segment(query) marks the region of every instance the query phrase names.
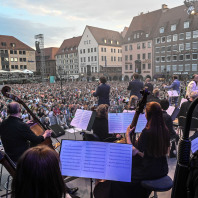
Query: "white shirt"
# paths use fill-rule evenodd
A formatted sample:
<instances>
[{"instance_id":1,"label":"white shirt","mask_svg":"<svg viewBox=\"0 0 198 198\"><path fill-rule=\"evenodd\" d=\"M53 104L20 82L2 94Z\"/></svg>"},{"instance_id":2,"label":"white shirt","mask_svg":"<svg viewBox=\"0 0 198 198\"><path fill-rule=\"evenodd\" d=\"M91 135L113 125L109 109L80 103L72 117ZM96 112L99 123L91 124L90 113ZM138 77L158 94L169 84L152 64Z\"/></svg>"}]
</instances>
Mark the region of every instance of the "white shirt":
<instances>
[{"instance_id":1,"label":"white shirt","mask_svg":"<svg viewBox=\"0 0 198 198\"><path fill-rule=\"evenodd\" d=\"M190 97L190 93L194 91L198 91L198 87L195 81L194 80L190 82L187 87L186 95L189 99Z\"/></svg>"}]
</instances>

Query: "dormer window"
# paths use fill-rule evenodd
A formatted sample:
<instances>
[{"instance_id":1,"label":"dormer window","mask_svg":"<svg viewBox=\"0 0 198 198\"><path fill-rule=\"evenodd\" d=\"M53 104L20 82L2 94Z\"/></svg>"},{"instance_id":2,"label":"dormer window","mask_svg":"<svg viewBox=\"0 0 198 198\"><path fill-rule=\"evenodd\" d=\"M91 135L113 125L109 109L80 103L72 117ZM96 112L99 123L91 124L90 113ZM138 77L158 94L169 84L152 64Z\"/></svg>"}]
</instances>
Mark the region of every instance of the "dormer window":
<instances>
[{"instance_id":1,"label":"dormer window","mask_svg":"<svg viewBox=\"0 0 198 198\"><path fill-rule=\"evenodd\" d=\"M164 33L164 27L161 27L159 31L161 32L159 33Z\"/></svg>"},{"instance_id":2,"label":"dormer window","mask_svg":"<svg viewBox=\"0 0 198 198\"><path fill-rule=\"evenodd\" d=\"M111 44L113 44L113 41L111 39Z\"/></svg>"},{"instance_id":3,"label":"dormer window","mask_svg":"<svg viewBox=\"0 0 198 198\"><path fill-rule=\"evenodd\" d=\"M16 44L14 43L10 43L11 48L12 47L16 47Z\"/></svg>"},{"instance_id":4,"label":"dormer window","mask_svg":"<svg viewBox=\"0 0 198 198\"><path fill-rule=\"evenodd\" d=\"M128 37L128 41L130 41L130 37Z\"/></svg>"},{"instance_id":5,"label":"dormer window","mask_svg":"<svg viewBox=\"0 0 198 198\"><path fill-rule=\"evenodd\" d=\"M117 45L119 45L119 41L117 41Z\"/></svg>"},{"instance_id":6,"label":"dormer window","mask_svg":"<svg viewBox=\"0 0 198 198\"><path fill-rule=\"evenodd\" d=\"M136 34L134 34L134 39L136 39Z\"/></svg>"},{"instance_id":7,"label":"dormer window","mask_svg":"<svg viewBox=\"0 0 198 198\"><path fill-rule=\"evenodd\" d=\"M104 39L104 43L107 43L107 41L108 40Z\"/></svg>"},{"instance_id":8,"label":"dormer window","mask_svg":"<svg viewBox=\"0 0 198 198\"><path fill-rule=\"evenodd\" d=\"M1 42L2 47L3 46L6 46L6 42Z\"/></svg>"},{"instance_id":9,"label":"dormer window","mask_svg":"<svg viewBox=\"0 0 198 198\"><path fill-rule=\"evenodd\" d=\"M175 31L176 29L176 24L172 24L174 25L171 25L171 31Z\"/></svg>"},{"instance_id":10,"label":"dormer window","mask_svg":"<svg viewBox=\"0 0 198 198\"><path fill-rule=\"evenodd\" d=\"M146 32L146 39L149 35L148 32L147 34Z\"/></svg>"},{"instance_id":11,"label":"dormer window","mask_svg":"<svg viewBox=\"0 0 198 198\"><path fill-rule=\"evenodd\" d=\"M185 21L187 22L184 22L184 29L189 28L189 21Z\"/></svg>"}]
</instances>

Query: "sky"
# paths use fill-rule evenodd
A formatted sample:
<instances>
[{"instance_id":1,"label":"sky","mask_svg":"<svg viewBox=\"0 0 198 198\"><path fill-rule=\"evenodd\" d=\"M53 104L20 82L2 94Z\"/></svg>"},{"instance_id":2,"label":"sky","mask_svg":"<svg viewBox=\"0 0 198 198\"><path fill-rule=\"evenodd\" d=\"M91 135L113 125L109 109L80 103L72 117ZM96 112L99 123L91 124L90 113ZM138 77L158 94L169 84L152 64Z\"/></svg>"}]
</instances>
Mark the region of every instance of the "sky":
<instances>
[{"instance_id":1,"label":"sky","mask_svg":"<svg viewBox=\"0 0 198 198\"><path fill-rule=\"evenodd\" d=\"M6 35L13 36L25 43L31 47L35 48L35 41L34 36L38 34L44 34L44 43L45 47L59 47L65 39L71 38L77 36L81 36L86 26L87 25L121 32L124 28L129 26L133 17L138 15L142 12L145 13L153 11L161 8L162 4L167 4L170 9L177 6L183 5L183 0L110 0L39 0L0 0L0 35Z\"/></svg>"}]
</instances>

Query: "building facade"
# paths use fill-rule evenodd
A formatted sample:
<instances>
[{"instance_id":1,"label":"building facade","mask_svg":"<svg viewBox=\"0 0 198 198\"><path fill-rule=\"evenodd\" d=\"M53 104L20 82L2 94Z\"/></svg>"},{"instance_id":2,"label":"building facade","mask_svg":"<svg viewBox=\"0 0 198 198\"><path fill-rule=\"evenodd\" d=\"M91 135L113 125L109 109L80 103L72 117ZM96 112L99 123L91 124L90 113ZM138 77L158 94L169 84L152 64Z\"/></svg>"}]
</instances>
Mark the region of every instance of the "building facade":
<instances>
[{"instance_id":1,"label":"building facade","mask_svg":"<svg viewBox=\"0 0 198 198\"><path fill-rule=\"evenodd\" d=\"M154 72L156 75L165 74L166 79L173 75L178 75L180 79L188 79L192 74L197 73L198 47L198 16L191 16L187 14L186 7L183 5L170 9L166 8L163 12L161 16L157 27L155 32L153 41L154 45Z\"/></svg>"},{"instance_id":2,"label":"building facade","mask_svg":"<svg viewBox=\"0 0 198 198\"><path fill-rule=\"evenodd\" d=\"M32 71L36 71L35 51L35 50L30 47L12 36L0 35L0 69L3 70L9 71L16 70L22 70L27 69Z\"/></svg>"},{"instance_id":3,"label":"building facade","mask_svg":"<svg viewBox=\"0 0 198 198\"><path fill-rule=\"evenodd\" d=\"M79 64L78 49L79 43L81 39L81 36L77 37L75 37L68 39L64 40L57 53L56 54L56 71L59 77L61 76L65 79L69 80L73 80L79 78Z\"/></svg>"},{"instance_id":4,"label":"building facade","mask_svg":"<svg viewBox=\"0 0 198 198\"><path fill-rule=\"evenodd\" d=\"M55 56L58 51L59 48L53 47L49 47L51 48L44 48L45 60L44 76L48 77L51 76L56 76L56 61ZM36 69L37 73L41 75L42 71L41 73L41 59L40 54L36 53Z\"/></svg>"},{"instance_id":5,"label":"building facade","mask_svg":"<svg viewBox=\"0 0 198 198\"><path fill-rule=\"evenodd\" d=\"M82 78L88 78L93 80L98 78L101 76L106 76L110 80L116 80L120 78L122 74L122 67L121 69L122 61L122 48L121 50L122 39L123 39L120 33L115 31L89 26L86 26L80 42L78 50L79 56L79 71Z\"/></svg>"}]
</instances>

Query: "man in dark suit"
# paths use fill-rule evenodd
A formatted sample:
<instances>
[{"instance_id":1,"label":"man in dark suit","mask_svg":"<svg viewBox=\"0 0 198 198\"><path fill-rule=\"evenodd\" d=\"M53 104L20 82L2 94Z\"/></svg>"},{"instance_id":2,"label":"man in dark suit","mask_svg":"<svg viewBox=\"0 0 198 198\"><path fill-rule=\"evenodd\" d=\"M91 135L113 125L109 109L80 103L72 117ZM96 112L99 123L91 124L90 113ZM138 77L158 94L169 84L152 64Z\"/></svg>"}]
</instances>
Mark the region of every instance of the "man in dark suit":
<instances>
[{"instance_id":1,"label":"man in dark suit","mask_svg":"<svg viewBox=\"0 0 198 198\"><path fill-rule=\"evenodd\" d=\"M145 82L144 87L148 89L147 90L151 93L153 92L153 85L150 81L151 79L150 78L146 78Z\"/></svg>"},{"instance_id":2,"label":"man in dark suit","mask_svg":"<svg viewBox=\"0 0 198 198\"><path fill-rule=\"evenodd\" d=\"M129 85L127 89L130 90L131 90L130 95L130 96L132 95L136 95L138 98L139 100L141 97L140 89L141 90L142 90L144 86L142 81L141 83L139 79L139 74L135 73L133 75L133 78L131 82L129 82Z\"/></svg>"},{"instance_id":3,"label":"man in dark suit","mask_svg":"<svg viewBox=\"0 0 198 198\"><path fill-rule=\"evenodd\" d=\"M147 99L147 102L156 102L160 103L159 94L159 89L158 88L154 89L152 93L151 92Z\"/></svg>"},{"instance_id":4,"label":"man in dark suit","mask_svg":"<svg viewBox=\"0 0 198 198\"><path fill-rule=\"evenodd\" d=\"M110 90L110 86L106 84L106 80L107 81L105 77L100 77L99 85L96 91L92 92L94 97L99 97L98 104L98 105L103 104L105 104L110 105L109 96Z\"/></svg>"}]
</instances>

